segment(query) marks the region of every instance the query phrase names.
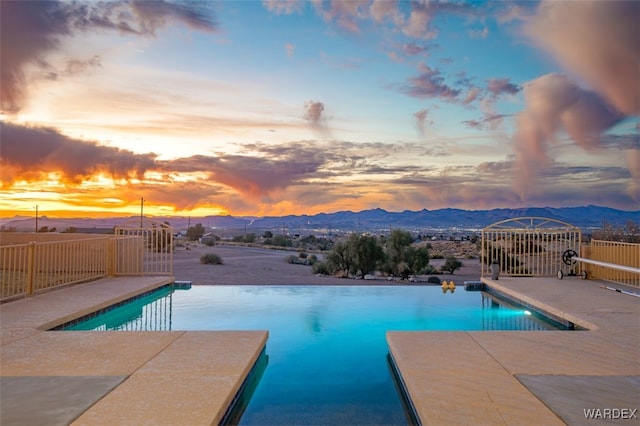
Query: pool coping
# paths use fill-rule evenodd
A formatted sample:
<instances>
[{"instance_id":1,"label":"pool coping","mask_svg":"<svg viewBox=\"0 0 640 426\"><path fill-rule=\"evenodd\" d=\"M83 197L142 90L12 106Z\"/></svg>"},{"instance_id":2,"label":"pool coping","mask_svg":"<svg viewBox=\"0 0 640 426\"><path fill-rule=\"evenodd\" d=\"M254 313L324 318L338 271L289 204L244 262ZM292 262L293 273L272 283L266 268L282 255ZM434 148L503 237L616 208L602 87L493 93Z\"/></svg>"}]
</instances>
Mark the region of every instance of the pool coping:
<instances>
[{"instance_id":1,"label":"pool coping","mask_svg":"<svg viewBox=\"0 0 640 426\"><path fill-rule=\"evenodd\" d=\"M565 280L561 284L553 280L512 280L501 278L499 286L515 294L578 320L578 324L591 325L588 331L416 332L388 332L389 348L423 423L488 423L490 419L503 424L529 423L538 417L548 424L563 424L563 420L519 381L518 376L558 376L640 376L640 337L635 334L640 304L635 298L599 289L601 283ZM163 383L161 377L153 375L157 365L165 365L168 359L182 361L187 354L210 356L211 349L221 345L215 342L216 332L46 332L42 329L61 322L60 317L79 317L80 313L163 284L158 278L141 277L89 283L0 305L1 333L0 363L2 376L110 376L127 375L128 389L121 385L86 412L87 417L78 419L75 424L147 423L155 419L153 410L136 415L145 398L158 399L158 395L149 393ZM241 343L239 352L249 356L242 363L248 370L252 364L249 360L253 350L257 359L269 335L265 334L227 335L227 343ZM473 361L479 357L503 376L503 381L514 390L507 396L500 394L499 384L492 380L482 380ZM171 379L193 387L193 380L201 379L202 371L184 371ZM109 366L93 364L87 357L63 359L67 356L84 355L88 352L93 356L114 364ZM460 375L477 380L475 389L455 380ZM200 419L181 417L181 421L196 424L211 423ZM525 414L513 407L520 404L533 408ZM175 397L165 395L159 399L169 406ZM470 401L468 408L461 410L460 400ZM434 366L451 373L443 376L436 369L427 370ZM212 390L203 383L203 395ZM436 391L436 398L429 397L429 390ZM116 411L122 418L108 417ZM57 308L44 309L49 302ZM456 341L464 343L463 353ZM243 377L241 370L234 377ZM127 405L128 399L137 404ZM180 415L187 412L177 408Z\"/></svg>"},{"instance_id":2,"label":"pool coping","mask_svg":"<svg viewBox=\"0 0 640 426\"><path fill-rule=\"evenodd\" d=\"M0 305L0 367L0 380L4 377L74 377L97 376L101 377L124 376L125 380L106 394L97 396L97 402L87 409L79 409L72 424L123 424L164 423L213 424L221 421L264 350L268 336L268 331L170 331L118 332L44 331L173 282L173 277L114 277L78 285ZM63 395L48 395L62 406L74 405ZM68 421L57 421L53 410L50 424L68 424ZM0 421L4 412L9 413L10 408L1 404ZM31 424L28 412L22 412L25 417L22 424ZM166 376L163 366L169 367L170 381ZM32 412L42 411L46 407L32 407ZM174 395L190 395L187 399L174 398Z\"/></svg>"},{"instance_id":3,"label":"pool coping","mask_svg":"<svg viewBox=\"0 0 640 426\"><path fill-rule=\"evenodd\" d=\"M540 377L539 383L547 383L549 396L557 378L575 377L587 383L594 382L599 378L636 377L640 376L640 340L635 329L640 313L640 303L632 297L624 299L602 291L600 282L559 282L550 278L529 280L501 278L500 283L483 278L482 282L492 291L496 290L516 302L578 325L587 330L546 331L410 332L387 332L390 353L409 399L421 423L450 424L567 424L583 413L563 411L557 407L571 405L555 396L557 405L544 401L520 379L524 377ZM576 400L571 409L607 408L608 391L584 385L583 396L571 396ZM588 406L594 401L603 401L600 406ZM640 395L640 389L630 389L632 394ZM486 370L493 370L494 376L486 376ZM455 402L445 396L455 393Z\"/></svg>"}]
</instances>

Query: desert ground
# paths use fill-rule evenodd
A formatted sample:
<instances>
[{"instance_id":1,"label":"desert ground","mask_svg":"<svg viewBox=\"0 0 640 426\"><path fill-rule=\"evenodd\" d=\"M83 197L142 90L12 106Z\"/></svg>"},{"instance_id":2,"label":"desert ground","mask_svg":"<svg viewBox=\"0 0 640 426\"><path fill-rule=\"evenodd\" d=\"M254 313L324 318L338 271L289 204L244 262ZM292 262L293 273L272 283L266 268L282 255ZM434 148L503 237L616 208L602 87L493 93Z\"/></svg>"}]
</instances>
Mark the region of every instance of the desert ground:
<instances>
[{"instance_id":1,"label":"desert ground","mask_svg":"<svg viewBox=\"0 0 640 426\"><path fill-rule=\"evenodd\" d=\"M191 242L187 247L178 248L174 253L174 264L173 269L176 280L183 281L191 281L193 285L391 285L426 285L427 276L418 276L416 282L396 280L390 282L385 276L367 280L314 275L310 266L287 263L286 258L290 255L298 255L296 251L275 250L252 247L225 245L210 247ZM464 281L478 280L480 276L480 264L478 259L460 259L464 266L453 274L436 275L442 280L454 280L456 284L463 285ZM215 253L222 257L223 265L200 264L200 256L205 253ZM429 262L437 269L445 260L434 259Z\"/></svg>"}]
</instances>

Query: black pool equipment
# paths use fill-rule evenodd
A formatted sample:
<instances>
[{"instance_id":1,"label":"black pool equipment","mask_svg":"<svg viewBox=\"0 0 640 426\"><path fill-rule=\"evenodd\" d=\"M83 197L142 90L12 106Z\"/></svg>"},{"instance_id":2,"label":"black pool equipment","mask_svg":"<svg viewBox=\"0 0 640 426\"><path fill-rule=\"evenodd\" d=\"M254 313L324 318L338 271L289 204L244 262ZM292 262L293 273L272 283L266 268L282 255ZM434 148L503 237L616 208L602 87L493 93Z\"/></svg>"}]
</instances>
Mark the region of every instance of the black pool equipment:
<instances>
[{"instance_id":1,"label":"black pool equipment","mask_svg":"<svg viewBox=\"0 0 640 426\"><path fill-rule=\"evenodd\" d=\"M562 265L565 265L569 267L569 271L565 274L565 266L562 266L557 272L557 278L562 280L565 275L569 276L580 276L583 280L587 279L587 270L582 270L578 274L578 261L577 263L578 254L575 250L567 249L562 254Z\"/></svg>"}]
</instances>

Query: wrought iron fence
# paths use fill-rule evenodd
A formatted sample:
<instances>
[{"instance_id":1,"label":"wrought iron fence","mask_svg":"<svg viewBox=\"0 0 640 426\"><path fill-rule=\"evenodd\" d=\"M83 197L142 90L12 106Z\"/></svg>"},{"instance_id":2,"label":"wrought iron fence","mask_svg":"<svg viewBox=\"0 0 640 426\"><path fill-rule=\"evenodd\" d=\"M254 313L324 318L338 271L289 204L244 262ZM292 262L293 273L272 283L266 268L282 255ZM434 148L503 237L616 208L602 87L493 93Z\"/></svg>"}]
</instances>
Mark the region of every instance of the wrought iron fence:
<instances>
[{"instance_id":1,"label":"wrought iron fence","mask_svg":"<svg viewBox=\"0 0 640 426\"><path fill-rule=\"evenodd\" d=\"M580 229L567 223L553 219L537 217L520 217L495 223L482 230L482 245L481 254L482 276L496 274L510 276L555 276L558 271L567 266L563 261L563 255L569 251L578 252L581 244L581 233Z\"/></svg>"}]
</instances>

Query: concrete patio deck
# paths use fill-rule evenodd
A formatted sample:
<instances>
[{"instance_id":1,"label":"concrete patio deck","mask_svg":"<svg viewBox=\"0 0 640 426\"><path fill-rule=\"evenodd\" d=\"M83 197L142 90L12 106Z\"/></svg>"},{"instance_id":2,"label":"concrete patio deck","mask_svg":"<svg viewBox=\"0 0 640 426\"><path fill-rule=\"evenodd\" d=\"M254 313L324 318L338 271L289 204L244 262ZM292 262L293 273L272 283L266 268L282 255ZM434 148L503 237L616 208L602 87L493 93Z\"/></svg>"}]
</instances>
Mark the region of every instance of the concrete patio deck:
<instances>
[{"instance_id":1,"label":"concrete patio deck","mask_svg":"<svg viewBox=\"0 0 640 426\"><path fill-rule=\"evenodd\" d=\"M389 332L387 336L390 350L418 416L422 424L461 424L486 425L561 424L580 425L619 424L640 424L640 414L632 410L640 410L640 298L604 289L601 284L637 292L634 288L600 282L568 278L561 281L554 278L504 278L497 280L481 279L487 286L518 300L588 329L584 331L522 331L442 332ZM588 409L595 419L586 419Z\"/></svg>"},{"instance_id":2,"label":"concrete patio deck","mask_svg":"<svg viewBox=\"0 0 640 426\"><path fill-rule=\"evenodd\" d=\"M90 332L44 331L80 316L173 281L169 278L148 277L107 279L71 287L0 305L0 425L176 424L181 425L217 424L266 344L268 332L203 332L181 331L143 332ZM638 412L631 418L586 420L584 410L640 409L640 298L602 289L602 282L574 279L502 278L498 281L483 280L488 286L590 330L584 331L388 332L389 346L422 424L509 424L588 424L640 424Z\"/></svg>"},{"instance_id":3,"label":"concrete patio deck","mask_svg":"<svg viewBox=\"0 0 640 426\"><path fill-rule=\"evenodd\" d=\"M0 305L0 424L7 425L164 425L206 425L219 423L265 346L268 335L266 331L233 331L197 332L191 331L131 332L96 332L44 331L58 325L172 282L174 278L162 277L110 278L58 290Z\"/></svg>"}]
</instances>

